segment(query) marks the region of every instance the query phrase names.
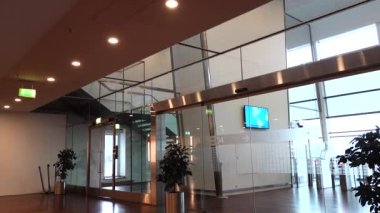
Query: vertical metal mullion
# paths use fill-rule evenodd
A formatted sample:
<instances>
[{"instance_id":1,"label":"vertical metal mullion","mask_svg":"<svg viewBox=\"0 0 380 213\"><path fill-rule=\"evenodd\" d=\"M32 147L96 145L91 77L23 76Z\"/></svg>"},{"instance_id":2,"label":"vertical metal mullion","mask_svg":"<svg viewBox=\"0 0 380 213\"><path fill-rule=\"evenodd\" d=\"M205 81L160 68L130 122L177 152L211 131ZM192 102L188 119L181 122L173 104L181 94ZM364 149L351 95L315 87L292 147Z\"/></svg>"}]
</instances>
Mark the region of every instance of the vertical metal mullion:
<instances>
[{"instance_id":1,"label":"vertical metal mullion","mask_svg":"<svg viewBox=\"0 0 380 213\"><path fill-rule=\"evenodd\" d=\"M123 78L122 85L122 89L123 87L122 94L122 112L123 112L125 111L124 104L125 88L125 83L124 85L125 77L125 68L123 68L122 75L122 80Z\"/></svg>"},{"instance_id":2,"label":"vertical metal mullion","mask_svg":"<svg viewBox=\"0 0 380 213\"><path fill-rule=\"evenodd\" d=\"M321 124L321 129L323 141L325 144L325 151L327 151L328 140L327 110L327 106L325 96L326 98L325 91L325 87L324 82L319 82L315 84L316 87L317 101L319 109L319 115ZM308 24L309 33L312 57L313 62L315 62L318 60L316 47L315 42L313 39L312 32L310 24Z\"/></svg>"},{"instance_id":3,"label":"vertical metal mullion","mask_svg":"<svg viewBox=\"0 0 380 213\"><path fill-rule=\"evenodd\" d=\"M140 139L140 169L141 167L140 172L140 192L142 192L142 181L143 165L143 154L142 156L143 150L143 142L142 140L143 136L143 132L141 128ZM140 116L142 119L143 114L143 110L144 108L143 106L140 110ZM145 95L144 97L144 102L145 100ZM145 92L145 89L144 90Z\"/></svg>"},{"instance_id":4,"label":"vertical metal mullion","mask_svg":"<svg viewBox=\"0 0 380 213\"><path fill-rule=\"evenodd\" d=\"M116 171L116 157L117 153L116 146L116 129L114 124L112 125L113 127L113 155L112 172L112 189L114 192L116 184L116 179L115 175Z\"/></svg>"},{"instance_id":5,"label":"vertical metal mullion","mask_svg":"<svg viewBox=\"0 0 380 213\"><path fill-rule=\"evenodd\" d=\"M91 127L88 127L88 135L87 148L86 155L87 153L86 160L87 167L86 182L86 195L88 198L89 194L90 180L90 165L91 149L91 139L92 141L91 134Z\"/></svg>"},{"instance_id":6,"label":"vertical metal mullion","mask_svg":"<svg viewBox=\"0 0 380 213\"><path fill-rule=\"evenodd\" d=\"M130 131L130 176L132 181L131 188L131 193L133 189L133 131L132 124L133 126L133 121L131 121L131 125L129 129ZM132 110L130 111L131 113L132 115ZM130 116L129 119L132 119Z\"/></svg>"},{"instance_id":7,"label":"vertical metal mullion","mask_svg":"<svg viewBox=\"0 0 380 213\"><path fill-rule=\"evenodd\" d=\"M211 144L212 160L213 168L214 172L215 192L217 197L223 197L223 187L222 174L221 167L219 163L219 159L216 147L217 145L217 139L215 139L215 144ZM215 137L216 135L215 121L214 110L214 106L209 104L205 106L207 111L206 115L208 121L209 133L211 137ZM212 87L211 80L212 82L209 60L203 60L203 69L204 77L205 89L209 89ZM208 49L207 38L206 32L202 32L200 35L201 47L204 49ZM202 51L202 59L210 57L207 51Z\"/></svg>"}]
</instances>

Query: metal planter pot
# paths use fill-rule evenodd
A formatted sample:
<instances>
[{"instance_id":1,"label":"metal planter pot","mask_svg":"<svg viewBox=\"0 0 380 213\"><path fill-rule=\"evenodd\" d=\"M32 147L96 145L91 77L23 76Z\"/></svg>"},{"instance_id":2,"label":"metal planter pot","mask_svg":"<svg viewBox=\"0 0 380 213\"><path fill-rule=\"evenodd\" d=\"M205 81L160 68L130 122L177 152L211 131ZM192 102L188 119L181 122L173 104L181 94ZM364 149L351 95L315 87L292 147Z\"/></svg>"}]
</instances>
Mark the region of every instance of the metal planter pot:
<instances>
[{"instance_id":1,"label":"metal planter pot","mask_svg":"<svg viewBox=\"0 0 380 213\"><path fill-rule=\"evenodd\" d=\"M165 204L166 209L166 213L184 213L185 211L184 192L166 192L166 206Z\"/></svg>"},{"instance_id":2,"label":"metal planter pot","mask_svg":"<svg viewBox=\"0 0 380 213\"><path fill-rule=\"evenodd\" d=\"M65 193L65 182L61 181L57 181L56 183L55 181L54 190L54 194L57 195L64 195Z\"/></svg>"}]
</instances>

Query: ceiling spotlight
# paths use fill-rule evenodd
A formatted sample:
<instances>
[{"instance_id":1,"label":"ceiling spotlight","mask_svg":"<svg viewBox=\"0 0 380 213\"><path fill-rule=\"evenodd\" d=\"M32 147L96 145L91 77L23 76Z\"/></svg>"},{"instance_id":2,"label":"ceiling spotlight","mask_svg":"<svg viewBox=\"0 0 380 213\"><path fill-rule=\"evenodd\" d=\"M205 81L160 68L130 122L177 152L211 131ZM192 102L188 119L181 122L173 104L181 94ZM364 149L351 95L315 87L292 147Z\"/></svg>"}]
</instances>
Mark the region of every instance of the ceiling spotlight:
<instances>
[{"instance_id":1,"label":"ceiling spotlight","mask_svg":"<svg viewBox=\"0 0 380 213\"><path fill-rule=\"evenodd\" d=\"M76 61L72 61L71 64L72 66L77 67L81 66L81 65L80 61L74 60Z\"/></svg>"},{"instance_id":2,"label":"ceiling spotlight","mask_svg":"<svg viewBox=\"0 0 380 213\"><path fill-rule=\"evenodd\" d=\"M4 105L3 108L6 109L10 109L10 105Z\"/></svg>"},{"instance_id":3,"label":"ceiling spotlight","mask_svg":"<svg viewBox=\"0 0 380 213\"><path fill-rule=\"evenodd\" d=\"M15 98L14 101L16 102L20 102L23 101L19 98Z\"/></svg>"},{"instance_id":4,"label":"ceiling spotlight","mask_svg":"<svg viewBox=\"0 0 380 213\"><path fill-rule=\"evenodd\" d=\"M55 82L55 78L53 77L47 77L46 81L47 80L49 82Z\"/></svg>"},{"instance_id":5,"label":"ceiling spotlight","mask_svg":"<svg viewBox=\"0 0 380 213\"><path fill-rule=\"evenodd\" d=\"M118 44L119 43L119 39L115 37L109 37L107 41L108 41L109 44L114 45Z\"/></svg>"},{"instance_id":6,"label":"ceiling spotlight","mask_svg":"<svg viewBox=\"0 0 380 213\"><path fill-rule=\"evenodd\" d=\"M174 9L178 7L178 1L176 0L167 0L165 3L166 7L170 9Z\"/></svg>"}]
</instances>

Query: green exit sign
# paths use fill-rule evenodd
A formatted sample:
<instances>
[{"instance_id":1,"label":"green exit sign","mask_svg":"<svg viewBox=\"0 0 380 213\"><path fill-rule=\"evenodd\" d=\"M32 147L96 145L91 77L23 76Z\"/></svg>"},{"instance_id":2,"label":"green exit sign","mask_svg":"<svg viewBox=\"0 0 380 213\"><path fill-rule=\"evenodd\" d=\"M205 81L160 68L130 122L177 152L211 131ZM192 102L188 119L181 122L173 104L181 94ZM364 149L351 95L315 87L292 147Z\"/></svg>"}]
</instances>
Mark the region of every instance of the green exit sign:
<instances>
[{"instance_id":1,"label":"green exit sign","mask_svg":"<svg viewBox=\"0 0 380 213\"><path fill-rule=\"evenodd\" d=\"M19 88L19 97L32 98L36 98L36 90L34 89L23 88Z\"/></svg>"}]
</instances>

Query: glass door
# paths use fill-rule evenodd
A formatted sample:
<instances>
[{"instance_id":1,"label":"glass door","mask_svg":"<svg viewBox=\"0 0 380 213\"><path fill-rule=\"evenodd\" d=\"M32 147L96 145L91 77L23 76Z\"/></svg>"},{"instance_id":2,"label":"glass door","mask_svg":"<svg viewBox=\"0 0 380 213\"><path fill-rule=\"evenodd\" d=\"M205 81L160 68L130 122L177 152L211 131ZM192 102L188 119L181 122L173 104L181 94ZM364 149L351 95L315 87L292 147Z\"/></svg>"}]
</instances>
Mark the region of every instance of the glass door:
<instances>
[{"instance_id":1,"label":"glass door","mask_svg":"<svg viewBox=\"0 0 380 213\"><path fill-rule=\"evenodd\" d=\"M102 144L104 143L104 137L105 127L101 126L102 127L96 127L90 128L90 157L89 180L89 184L90 190L98 194L101 187L101 182L103 175L102 163L103 163L102 159L103 153L103 148Z\"/></svg>"},{"instance_id":2,"label":"glass door","mask_svg":"<svg viewBox=\"0 0 380 213\"><path fill-rule=\"evenodd\" d=\"M113 124L108 124L104 125L95 126L90 128L90 167L89 186L91 190L95 190L97 195L101 196L101 189L106 190L115 190L115 179L119 176L120 172L120 167L118 157L119 136Z\"/></svg>"},{"instance_id":3,"label":"glass door","mask_svg":"<svg viewBox=\"0 0 380 213\"><path fill-rule=\"evenodd\" d=\"M88 164L89 170L88 180L89 190L92 195L144 203L153 203L155 198L151 193L151 162L150 158L151 154L151 148L150 134L151 130L150 107L143 107L127 112L118 114L111 122L92 126L89 131L90 137L89 152L90 156Z\"/></svg>"},{"instance_id":4,"label":"glass door","mask_svg":"<svg viewBox=\"0 0 380 213\"><path fill-rule=\"evenodd\" d=\"M101 145L103 149L101 156L102 164L103 165L101 169L102 174L101 179L101 185L102 189L111 190L115 190L116 186L116 180L119 179L120 175L119 149L119 135L114 126L115 125L110 125L105 127L103 134L103 141Z\"/></svg>"}]
</instances>

